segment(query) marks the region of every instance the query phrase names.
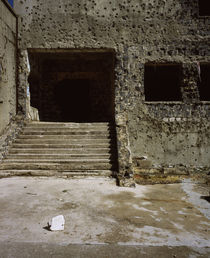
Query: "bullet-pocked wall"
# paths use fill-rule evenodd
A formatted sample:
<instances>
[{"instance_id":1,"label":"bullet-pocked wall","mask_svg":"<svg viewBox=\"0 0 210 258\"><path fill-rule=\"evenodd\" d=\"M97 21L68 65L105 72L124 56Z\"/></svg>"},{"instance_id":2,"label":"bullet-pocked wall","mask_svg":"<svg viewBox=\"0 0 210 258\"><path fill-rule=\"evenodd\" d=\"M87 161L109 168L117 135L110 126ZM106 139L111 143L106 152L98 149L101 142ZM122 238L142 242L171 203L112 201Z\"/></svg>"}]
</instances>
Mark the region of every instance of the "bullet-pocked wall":
<instances>
[{"instance_id":1,"label":"bullet-pocked wall","mask_svg":"<svg viewBox=\"0 0 210 258\"><path fill-rule=\"evenodd\" d=\"M78 0L72 1L64 0L60 1L44 0L16 0L15 9L21 18L20 29L20 49L23 51L30 48L57 48L114 49L116 53L115 78L115 115L117 126L119 160L125 171L130 166L144 166L141 160L147 157L147 167L185 166L194 168L201 167L208 167L210 163L210 139L209 135L210 123L210 99L206 98L204 102L201 96L200 85L204 71L203 65L210 63L209 31L210 23L210 17L200 11L199 1L167 0L117 0L113 1L101 0ZM165 89L169 93L166 97L161 95L159 100L153 96L157 92L155 80L148 81L148 75L155 75L158 80L159 85L164 84ZM174 91L175 96L170 96L170 87L177 87ZM176 78L176 84L172 77L164 76L168 71ZM147 90L152 91L155 91L148 94ZM209 85L208 79L205 85Z\"/></svg>"},{"instance_id":2,"label":"bullet-pocked wall","mask_svg":"<svg viewBox=\"0 0 210 258\"><path fill-rule=\"evenodd\" d=\"M17 21L15 16L10 10L7 5L4 1L0 1L0 136L6 127L16 115L16 23Z\"/></svg>"}]
</instances>

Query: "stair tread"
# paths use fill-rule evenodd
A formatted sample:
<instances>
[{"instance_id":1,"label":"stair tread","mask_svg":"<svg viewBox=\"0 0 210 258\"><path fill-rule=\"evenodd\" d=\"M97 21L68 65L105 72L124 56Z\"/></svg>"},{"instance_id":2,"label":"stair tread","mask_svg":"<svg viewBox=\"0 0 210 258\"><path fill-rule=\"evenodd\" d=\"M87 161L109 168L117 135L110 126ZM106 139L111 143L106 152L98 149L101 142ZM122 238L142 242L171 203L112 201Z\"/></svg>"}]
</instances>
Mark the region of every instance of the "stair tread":
<instances>
[{"instance_id":1,"label":"stair tread","mask_svg":"<svg viewBox=\"0 0 210 258\"><path fill-rule=\"evenodd\" d=\"M9 170L15 170L13 169L20 170L56 170L75 171L75 170L79 171L84 170L82 171L97 170L114 170L114 168L112 164L106 163L88 164L84 163L80 164L76 163L72 164L52 163L39 163L41 164L33 163L5 163L1 165L0 166L0 171Z\"/></svg>"},{"instance_id":2,"label":"stair tread","mask_svg":"<svg viewBox=\"0 0 210 258\"><path fill-rule=\"evenodd\" d=\"M94 132L108 131L112 131L113 129L113 127L105 126L107 127L102 126L104 127L100 126L102 127L25 127L23 128L23 132L28 131L36 131L34 132L43 131L71 131L69 132L76 131L83 132L87 131Z\"/></svg>"},{"instance_id":3,"label":"stair tread","mask_svg":"<svg viewBox=\"0 0 210 258\"><path fill-rule=\"evenodd\" d=\"M66 171L50 170L4 170L2 173L0 170L0 179L1 177L16 176L58 176L63 176L67 177L71 176L107 176L105 177L114 175L114 171L110 170L105 170L95 171L89 170L73 171L75 170L70 171Z\"/></svg>"},{"instance_id":4,"label":"stair tread","mask_svg":"<svg viewBox=\"0 0 210 258\"><path fill-rule=\"evenodd\" d=\"M25 153L21 154L23 153L19 154L9 154L6 156L12 157L19 156L17 157L24 156L22 157L29 156L39 156L37 157L42 156L42 157L47 156L71 156L69 157L74 156L81 156L79 155L86 156L95 156L95 155L99 156L103 156L105 155L110 156L110 154L109 153L97 154L82 153L78 154L74 153L70 154L57 153L49 154L43 153L45 154L37 154Z\"/></svg>"},{"instance_id":5,"label":"stair tread","mask_svg":"<svg viewBox=\"0 0 210 258\"><path fill-rule=\"evenodd\" d=\"M23 133L25 134L20 134L19 137L21 136L22 137L51 137L49 136L54 137L62 136L75 137L110 137L110 134L105 133L97 134L92 134L88 133L82 134L72 134L64 132L66 133L64 134L59 133L61 132L57 132L54 134L50 133L52 132L48 132L44 134L27 134Z\"/></svg>"},{"instance_id":6,"label":"stair tread","mask_svg":"<svg viewBox=\"0 0 210 258\"><path fill-rule=\"evenodd\" d=\"M16 163L18 162L14 163L15 162L11 163L2 163L0 166L0 170L1 172L5 170L15 170L13 169L20 170L56 170L75 171L75 170L79 171L84 170L82 171L97 170L115 170L115 168L112 164L108 163Z\"/></svg>"},{"instance_id":7,"label":"stair tread","mask_svg":"<svg viewBox=\"0 0 210 258\"><path fill-rule=\"evenodd\" d=\"M77 139L50 139L38 138L36 139L16 139L15 142L26 142L30 141L34 142L39 141L58 141L58 142L62 141L66 142L67 141L86 141L84 142L88 141L87 142L93 141L93 140L93 139L84 139L85 138ZM112 139L94 139L94 140L94 141L100 142L101 141L108 142Z\"/></svg>"},{"instance_id":8,"label":"stair tread","mask_svg":"<svg viewBox=\"0 0 210 258\"><path fill-rule=\"evenodd\" d=\"M108 140L110 139L109 135L66 135L60 134L58 135L19 135L17 139L19 140L24 139L34 139L38 140L43 139L47 140L50 139L57 139L59 137L61 139L78 140L84 140L82 139L89 140Z\"/></svg>"},{"instance_id":9,"label":"stair tread","mask_svg":"<svg viewBox=\"0 0 210 258\"><path fill-rule=\"evenodd\" d=\"M65 148L63 149L59 149L59 151L70 151L83 150L87 151L90 150L92 151L93 149L92 148L88 149L80 148ZM39 148L28 148L24 150L28 151L44 151L43 149ZM11 148L10 151L12 150L13 151L20 151L25 149L19 148ZM57 148L53 149L55 148L48 148L49 151L57 151ZM108 151L111 149L109 148L101 148L100 150ZM98 152L98 149L97 150Z\"/></svg>"},{"instance_id":10,"label":"stair tread","mask_svg":"<svg viewBox=\"0 0 210 258\"><path fill-rule=\"evenodd\" d=\"M66 163L81 162L81 163L84 162L106 162L104 163L111 161L108 159L80 159L82 158L78 159L54 159L52 160L48 159L44 160L34 159L29 160L31 159L24 160L20 159L16 159L12 158L14 159L7 159L3 160L3 163L11 162L26 163L34 162L41 163L39 162L54 163L58 162L62 163Z\"/></svg>"},{"instance_id":11,"label":"stair tread","mask_svg":"<svg viewBox=\"0 0 210 258\"><path fill-rule=\"evenodd\" d=\"M68 160L72 160L73 158L78 159L85 159L83 158L90 159L110 159L112 155L108 154L70 154L39 154L41 155L33 154L18 154L12 155L14 154L9 154L6 158L5 160L9 160L13 159L14 160L19 159L28 159L26 160L33 159L45 159Z\"/></svg>"},{"instance_id":12,"label":"stair tread","mask_svg":"<svg viewBox=\"0 0 210 258\"><path fill-rule=\"evenodd\" d=\"M94 173L113 172L113 170L108 170L110 169L104 170L96 170L92 169L88 170L83 170L71 169L73 170L65 169L60 169L62 170L56 169L51 169L49 170L44 170L45 172L66 172L64 173L72 172L79 173L83 172L84 173ZM39 169L6 169L8 170L3 170L4 173L5 172L11 172L15 171L26 172L31 171L42 172L43 170ZM0 171L0 173L1 175L2 171Z\"/></svg>"},{"instance_id":13,"label":"stair tread","mask_svg":"<svg viewBox=\"0 0 210 258\"><path fill-rule=\"evenodd\" d=\"M12 144L6 157L0 165L0 174L22 175L26 174L27 175L54 175L59 173L71 175L100 175L102 174L111 175L116 161L113 149L112 140L114 136L112 124L108 122L96 123L75 123L71 122L67 123L47 122L29 122L23 130Z\"/></svg>"},{"instance_id":14,"label":"stair tread","mask_svg":"<svg viewBox=\"0 0 210 258\"><path fill-rule=\"evenodd\" d=\"M97 125L112 124L109 122L85 122L81 123L73 122L55 122L39 121L30 121L32 122L28 123L28 125L45 125L43 124L49 125L47 124L52 125L73 125L71 124L76 125Z\"/></svg>"},{"instance_id":15,"label":"stair tread","mask_svg":"<svg viewBox=\"0 0 210 258\"><path fill-rule=\"evenodd\" d=\"M70 144L72 145L64 144L45 144L41 143L43 144L18 144L20 145L15 144L14 146L19 147L17 148L25 149L30 148L28 149L35 148L33 149L41 148L45 150L50 149L72 149L85 148L86 150L90 148L94 150L100 150L102 148L110 148L110 144L76 144Z\"/></svg>"}]
</instances>

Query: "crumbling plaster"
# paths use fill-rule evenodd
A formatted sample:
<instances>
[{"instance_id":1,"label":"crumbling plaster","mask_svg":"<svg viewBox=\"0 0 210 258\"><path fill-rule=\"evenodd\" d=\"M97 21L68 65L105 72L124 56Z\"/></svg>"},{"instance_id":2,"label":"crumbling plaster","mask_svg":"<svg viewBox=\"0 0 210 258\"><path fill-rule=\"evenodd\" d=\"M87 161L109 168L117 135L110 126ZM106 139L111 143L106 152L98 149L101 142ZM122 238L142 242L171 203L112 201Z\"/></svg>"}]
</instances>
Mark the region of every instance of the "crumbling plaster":
<instances>
[{"instance_id":1,"label":"crumbling plaster","mask_svg":"<svg viewBox=\"0 0 210 258\"><path fill-rule=\"evenodd\" d=\"M119 0L112 1L100 0L76 0L72 1L64 0L57 1L47 0L15 0L15 10L20 17L20 39L19 43L20 53L24 53L29 48L74 48L113 48L116 53L115 80L115 111L118 139L119 167L123 173L132 171L141 157L146 156L149 161L146 167L165 167L182 166L194 169L208 167L210 163L209 121L210 113L210 102L200 102L197 86L198 78L197 62L210 62L209 32L210 26L210 17L198 17L198 1L186 0L175 1L171 0ZM182 101L166 103L146 103L144 95L144 66L145 62L174 62L182 64L183 76L181 89ZM24 89L28 74L21 68L20 75L20 90L23 96L19 108L24 112ZM22 58L26 54L20 54ZM20 59L20 64L24 64Z\"/></svg>"}]
</instances>

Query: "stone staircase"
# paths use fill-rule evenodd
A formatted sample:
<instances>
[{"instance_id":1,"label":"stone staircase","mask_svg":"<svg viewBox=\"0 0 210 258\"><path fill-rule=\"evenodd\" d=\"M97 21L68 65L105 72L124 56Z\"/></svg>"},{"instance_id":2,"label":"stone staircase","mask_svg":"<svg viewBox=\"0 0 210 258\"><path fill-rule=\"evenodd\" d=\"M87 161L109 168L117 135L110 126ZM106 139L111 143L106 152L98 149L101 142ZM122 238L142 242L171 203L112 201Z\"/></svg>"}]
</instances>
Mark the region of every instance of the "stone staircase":
<instances>
[{"instance_id":1,"label":"stone staircase","mask_svg":"<svg viewBox=\"0 0 210 258\"><path fill-rule=\"evenodd\" d=\"M5 176L29 175L40 176L86 176L110 176L115 174L117 170L117 160L114 127L109 123L65 123L43 122L31 122L26 125L21 133L11 146L7 155L0 165L0 177Z\"/></svg>"}]
</instances>

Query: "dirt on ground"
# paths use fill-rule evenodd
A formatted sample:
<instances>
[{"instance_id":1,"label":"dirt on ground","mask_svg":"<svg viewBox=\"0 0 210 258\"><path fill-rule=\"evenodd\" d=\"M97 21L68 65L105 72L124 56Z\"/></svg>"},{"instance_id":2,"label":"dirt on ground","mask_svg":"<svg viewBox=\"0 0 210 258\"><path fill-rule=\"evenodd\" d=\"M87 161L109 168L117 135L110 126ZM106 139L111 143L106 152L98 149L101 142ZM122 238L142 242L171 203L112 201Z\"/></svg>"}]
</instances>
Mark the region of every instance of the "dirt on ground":
<instances>
[{"instance_id":1,"label":"dirt on ground","mask_svg":"<svg viewBox=\"0 0 210 258\"><path fill-rule=\"evenodd\" d=\"M6 178L0 180L0 257L80 257L85 253L89 253L89 257L200 257L208 257L210 253L210 206L208 199L209 189L207 185L194 182L190 179L185 179L181 184L159 185L138 185L134 188L117 187L114 179L104 178L69 179L57 178L22 178ZM65 231L51 232L46 227L51 218L58 215L63 215L65 219ZM66 255L67 250L72 250L73 256ZM48 249L52 251L52 255L46 253ZM165 256L159 255L165 250ZM129 249L130 256L126 254ZM31 250L37 251L31 254Z\"/></svg>"}]
</instances>

